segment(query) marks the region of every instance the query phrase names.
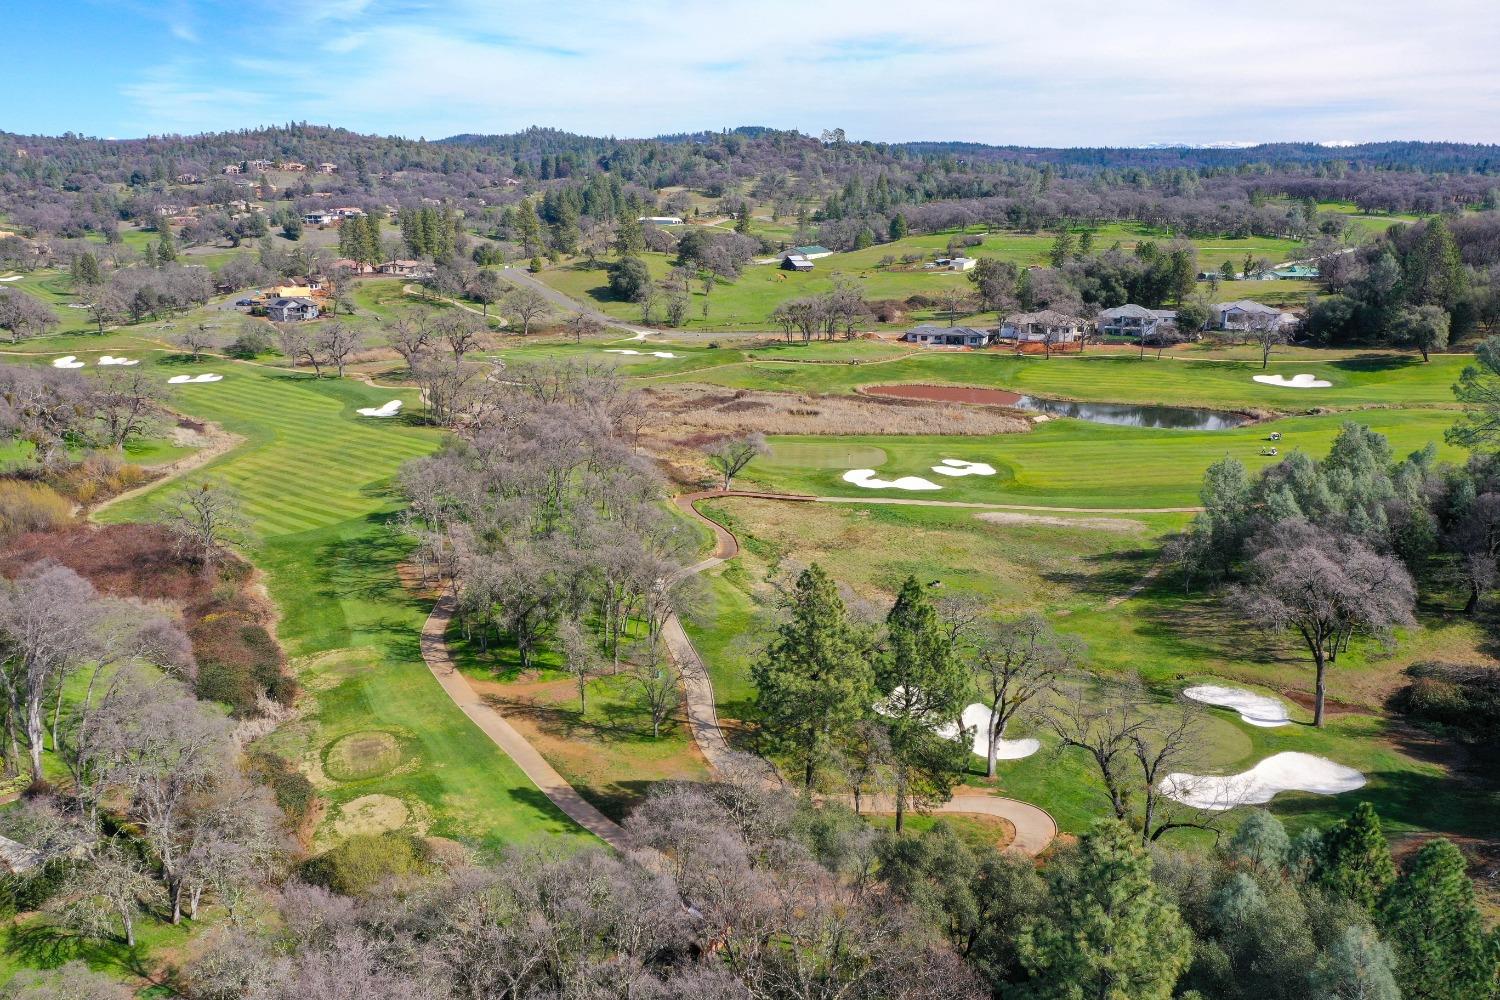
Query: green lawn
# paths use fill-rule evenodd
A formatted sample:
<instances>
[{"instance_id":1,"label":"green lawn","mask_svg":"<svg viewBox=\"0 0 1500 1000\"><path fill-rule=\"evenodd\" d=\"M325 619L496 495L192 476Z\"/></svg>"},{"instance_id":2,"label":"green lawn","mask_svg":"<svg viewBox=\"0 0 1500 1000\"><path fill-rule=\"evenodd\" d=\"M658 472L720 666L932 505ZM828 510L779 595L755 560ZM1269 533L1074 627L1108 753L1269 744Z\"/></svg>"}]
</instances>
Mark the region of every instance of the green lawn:
<instances>
[{"instance_id":1,"label":"green lawn","mask_svg":"<svg viewBox=\"0 0 1500 1000\"><path fill-rule=\"evenodd\" d=\"M410 827L491 849L547 835L582 836L495 746L452 705L420 659L417 638L428 604L409 595L397 581L397 566L409 550L395 523L394 475L402 461L434 450L439 434L403 420L379 421L357 417L353 410L399 396L415 407L415 395L236 362L186 363L173 356L155 356L151 365L164 374L216 371L227 376L221 383L181 386L176 406L197 418L215 420L248 441L190 478L226 482L240 493L256 535L248 554L266 573L269 590L283 612L278 632L308 693L303 714L271 736L272 745L305 764L331 803L323 829L339 828L345 804L374 795L399 799ZM341 783L323 776L317 763L328 746L344 735L371 730L394 731L409 739L412 754L402 767L377 777ZM150 517L159 498L153 493L108 510L110 521Z\"/></svg>"},{"instance_id":2,"label":"green lawn","mask_svg":"<svg viewBox=\"0 0 1500 1000\"><path fill-rule=\"evenodd\" d=\"M1297 417L1221 431L1172 431L1118 427L1077 420L1056 420L1035 426L1031 433L981 437L852 437L839 439L839 446L883 451L885 461L872 466L883 479L915 475L940 484L941 490L915 492L889 488L867 489L842 481L847 457L835 451L821 464L808 458L806 446L824 439L801 437L774 437L770 453L754 461L742 476L762 487L786 492L863 498L869 496L1098 508L1125 507L1159 508L1195 506L1203 472L1218 459L1232 455L1252 470L1267 467L1297 448L1321 458L1346 419L1355 419L1386 435L1399 456L1440 440L1454 413L1443 410L1374 410L1352 415L1337 414ZM996 468L995 476L946 477L931 472L944 458L984 462ZM1278 458L1260 454L1272 430L1282 432ZM1440 445L1440 456L1455 461L1463 458L1459 451ZM777 446L795 446L778 457Z\"/></svg>"}]
</instances>

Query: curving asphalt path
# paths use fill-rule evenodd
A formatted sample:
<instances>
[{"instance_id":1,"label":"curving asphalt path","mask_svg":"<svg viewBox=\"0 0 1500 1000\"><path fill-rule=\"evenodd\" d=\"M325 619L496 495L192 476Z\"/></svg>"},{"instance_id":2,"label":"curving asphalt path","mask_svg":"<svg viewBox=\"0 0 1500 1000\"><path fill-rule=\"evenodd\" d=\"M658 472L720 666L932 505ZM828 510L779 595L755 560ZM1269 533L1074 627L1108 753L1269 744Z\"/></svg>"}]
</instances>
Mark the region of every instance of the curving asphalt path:
<instances>
[{"instance_id":1,"label":"curving asphalt path","mask_svg":"<svg viewBox=\"0 0 1500 1000\"><path fill-rule=\"evenodd\" d=\"M682 678L689 726L702 753L714 771L722 771L732 760L743 761L743 755L733 755L718 720L713 685L702 660L674 613L664 628L664 637L670 654ZM1013 826L1016 835L1007 849L1034 856L1044 851L1057 835L1057 824L1050 814L1034 804L980 792L958 794L928 811L940 813L986 815L1004 819ZM706 491L674 497L674 503L682 511L712 529L716 541L713 555L684 570L682 576L704 571L734 557L739 551L738 541L731 531L697 509L700 500L735 496L807 502L818 498L739 491ZM873 813L893 812L895 806L878 798L861 803ZM853 800L839 795L837 799L851 805ZM768 773L767 780L780 781Z\"/></svg>"}]
</instances>

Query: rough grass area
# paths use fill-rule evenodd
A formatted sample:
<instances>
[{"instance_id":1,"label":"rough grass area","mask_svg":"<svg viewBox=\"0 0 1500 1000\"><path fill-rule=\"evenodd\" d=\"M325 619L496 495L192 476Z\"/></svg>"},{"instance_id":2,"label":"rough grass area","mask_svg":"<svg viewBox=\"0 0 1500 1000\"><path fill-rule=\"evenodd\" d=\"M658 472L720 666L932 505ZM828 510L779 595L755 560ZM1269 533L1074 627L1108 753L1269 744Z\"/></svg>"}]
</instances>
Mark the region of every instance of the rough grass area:
<instances>
[{"instance_id":1,"label":"rough grass area","mask_svg":"<svg viewBox=\"0 0 1500 1000\"><path fill-rule=\"evenodd\" d=\"M1374 801L1389 829L1398 835L1436 832L1475 837L1492 836L1500 794L1467 767L1462 753L1420 736L1387 716L1381 706L1408 664L1424 659L1474 660L1486 640L1482 628L1428 606L1391 651L1374 641L1357 641L1330 676L1331 697L1338 706L1324 731L1308 726L1312 672L1302 653L1287 641L1249 631L1211 597L1182 594L1179 581L1159 578L1131 599L1120 599L1153 565L1162 535L1185 524L1187 515L1131 516L1142 527L1126 531L1099 530L1089 517L1076 518L1077 528L1050 523L992 524L971 511L887 506L797 504L735 498L711 501L706 508L732 525L744 547L738 558L712 572L712 609L688 627L713 676L721 716L731 721L731 737L744 740L747 729L733 720L753 719L754 688L748 670L776 616L774 589L768 581L816 560L848 587L847 598L866 614L882 614L907 574L935 584L935 596L973 595L995 614L1042 611L1060 631L1077 634L1089 645L1089 668L1109 676L1133 672L1164 705L1193 683L1224 682L1257 686L1287 698L1295 724L1270 730L1247 725L1232 710L1207 710L1203 773L1238 773L1273 753L1291 749L1320 754L1364 772L1371 782L1357 796ZM1033 757L1001 763L998 790L1049 809L1065 832L1080 832L1109 806L1084 756L1060 750L1047 732L1022 722L1007 735L1040 737L1044 749ZM1346 813L1355 796L1329 797L1295 793L1278 795L1270 807L1295 827L1329 822ZM975 757L969 782L983 786L983 760Z\"/></svg>"}]
</instances>

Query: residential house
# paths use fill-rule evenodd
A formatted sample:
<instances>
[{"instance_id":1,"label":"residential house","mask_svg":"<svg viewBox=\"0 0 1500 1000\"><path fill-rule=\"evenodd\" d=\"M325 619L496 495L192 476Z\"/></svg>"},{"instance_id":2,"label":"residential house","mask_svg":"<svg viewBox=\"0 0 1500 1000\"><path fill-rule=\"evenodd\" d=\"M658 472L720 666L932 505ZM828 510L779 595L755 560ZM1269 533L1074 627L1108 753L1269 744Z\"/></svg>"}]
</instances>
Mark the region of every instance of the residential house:
<instances>
[{"instance_id":1,"label":"residential house","mask_svg":"<svg viewBox=\"0 0 1500 1000\"><path fill-rule=\"evenodd\" d=\"M833 251L819 245L793 247L787 253L799 255L809 260L813 260L833 255Z\"/></svg>"},{"instance_id":2,"label":"residential house","mask_svg":"<svg viewBox=\"0 0 1500 1000\"><path fill-rule=\"evenodd\" d=\"M360 208L352 206L343 206L331 209L331 213L340 219L344 219L366 215L365 212Z\"/></svg>"},{"instance_id":3,"label":"residential house","mask_svg":"<svg viewBox=\"0 0 1500 1000\"><path fill-rule=\"evenodd\" d=\"M323 162L316 165L316 171L321 174L335 174L338 168L335 163L327 162Z\"/></svg>"},{"instance_id":4,"label":"residential house","mask_svg":"<svg viewBox=\"0 0 1500 1000\"><path fill-rule=\"evenodd\" d=\"M1168 326L1175 326L1176 312L1172 310L1149 309L1135 304L1128 304L1097 313L1095 327L1101 335L1120 336L1138 339L1149 339Z\"/></svg>"},{"instance_id":5,"label":"residential house","mask_svg":"<svg viewBox=\"0 0 1500 1000\"><path fill-rule=\"evenodd\" d=\"M1043 310L1035 312L1015 314L1006 318L999 331L998 339L1024 343L1065 344L1082 342L1089 324L1086 320L1051 310Z\"/></svg>"},{"instance_id":6,"label":"residential house","mask_svg":"<svg viewBox=\"0 0 1500 1000\"><path fill-rule=\"evenodd\" d=\"M502 186L509 187L517 187L521 185L521 183L518 179L511 177L507 177L499 182Z\"/></svg>"},{"instance_id":7,"label":"residential house","mask_svg":"<svg viewBox=\"0 0 1500 1000\"><path fill-rule=\"evenodd\" d=\"M804 256L799 254L789 253L782 258L780 266L783 270L804 272L813 270L814 264Z\"/></svg>"},{"instance_id":8,"label":"residential house","mask_svg":"<svg viewBox=\"0 0 1500 1000\"><path fill-rule=\"evenodd\" d=\"M949 327L924 324L916 327L904 334L902 339L907 342L921 344L927 346L984 347L992 342L997 334L992 330L962 326Z\"/></svg>"},{"instance_id":9,"label":"residential house","mask_svg":"<svg viewBox=\"0 0 1500 1000\"><path fill-rule=\"evenodd\" d=\"M200 181L200 177L192 173L179 173L175 179L177 183L184 184L195 184Z\"/></svg>"},{"instance_id":10,"label":"residential house","mask_svg":"<svg viewBox=\"0 0 1500 1000\"><path fill-rule=\"evenodd\" d=\"M403 276L419 276L426 273L428 269L424 262L417 260L398 259L380 263L376 269L380 274Z\"/></svg>"},{"instance_id":11,"label":"residential house","mask_svg":"<svg viewBox=\"0 0 1500 1000\"><path fill-rule=\"evenodd\" d=\"M1213 305L1213 325L1215 329L1231 331L1245 331L1282 328L1296 322L1296 317L1275 308L1250 300L1232 301Z\"/></svg>"},{"instance_id":12,"label":"residential house","mask_svg":"<svg viewBox=\"0 0 1500 1000\"><path fill-rule=\"evenodd\" d=\"M241 166L238 164L228 164L222 168L222 173L225 175L236 175L241 174L242 170Z\"/></svg>"},{"instance_id":13,"label":"residential house","mask_svg":"<svg viewBox=\"0 0 1500 1000\"><path fill-rule=\"evenodd\" d=\"M332 224L337 221L339 217L330 212L324 211L316 211L305 213L302 217L304 224L311 225L323 226Z\"/></svg>"},{"instance_id":14,"label":"residential house","mask_svg":"<svg viewBox=\"0 0 1500 1000\"><path fill-rule=\"evenodd\" d=\"M347 270L354 274L370 274L375 272L375 267L367 263L355 261L348 258L340 258L332 261L330 266L336 270Z\"/></svg>"},{"instance_id":15,"label":"residential house","mask_svg":"<svg viewBox=\"0 0 1500 1000\"><path fill-rule=\"evenodd\" d=\"M274 165L271 160L261 159L247 161L247 166L251 172L263 172L271 170Z\"/></svg>"},{"instance_id":16,"label":"residential house","mask_svg":"<svg viewBox=\"0 0 1500 1000\"><path fill-rule=\"evenodd\" d=\"M316 319L320 311L318 304L307 298L278 297L269 301L265 305L267 316L272 322L298 322Z\"/></svg>"},{"instance_id":17,"label":"residential house","mask_svg":"<svg viewBox=\"0 0 1500 1000\"><path fill-rule=\"evenodd\" d=\"M305 164L294 161L287 161L280 164L280 169L289 172L305 172L307 168Z\"/></svg>"},{"instance_id":18,"label":"residential house","mask_svg":"<svg viewBox=\"0 0 1500 1000\"><path fill-rule=\"evenodd\" d=\"M675 216L657 216L655 217L639 217L637 221L642 224L663 225L679 225L683 224L683 219Z\"/></svg>"}]
</instances>

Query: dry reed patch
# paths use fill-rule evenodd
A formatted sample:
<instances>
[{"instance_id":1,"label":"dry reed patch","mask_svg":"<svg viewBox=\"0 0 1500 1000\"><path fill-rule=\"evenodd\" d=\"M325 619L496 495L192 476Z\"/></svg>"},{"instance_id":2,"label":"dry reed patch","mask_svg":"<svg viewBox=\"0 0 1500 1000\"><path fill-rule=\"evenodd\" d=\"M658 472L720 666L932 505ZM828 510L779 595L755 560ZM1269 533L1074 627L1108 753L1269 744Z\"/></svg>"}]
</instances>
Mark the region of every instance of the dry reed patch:
<instances>
[{"instance_id":1,"label":"dry reed patch","mask_svg":"<svg viewBox=\"0 0 1500 1000\"><path fill-rule=\"evenodd\" d=\"M1097 530L1126 533L1147 530L1148 526L1143 522L1126 518L1092 517L1074 518L1007 511L993 511L975 515L978 520L998 524L1041 524L1089 530Z\"/></svg>"},{"instance_id":2,"label":"dry reed patch","mask_svg":"<svg viewBox=\"0 0 1500 1000\"><path fill-rule=\"evenodd\" d=\"M945 403L847 394L799 394L744 390L726 390L700 386L674 385L640 389L648 411L657 414L656 428L675 437L705 437L756 432L771 435L913 435L934 434L976 436L1027 432L1031 425L1025 418L1001 410Z\"/></svg>"}]
</instances>

